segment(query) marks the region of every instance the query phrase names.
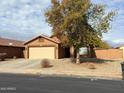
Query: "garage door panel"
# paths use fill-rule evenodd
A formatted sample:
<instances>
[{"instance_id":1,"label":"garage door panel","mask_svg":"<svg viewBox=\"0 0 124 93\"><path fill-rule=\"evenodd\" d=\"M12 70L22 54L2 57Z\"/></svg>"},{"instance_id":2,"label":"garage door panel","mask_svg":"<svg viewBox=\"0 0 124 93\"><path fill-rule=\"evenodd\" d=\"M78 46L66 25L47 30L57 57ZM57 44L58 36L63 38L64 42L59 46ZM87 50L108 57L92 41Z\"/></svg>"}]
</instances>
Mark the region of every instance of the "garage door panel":
<instances>
[{"instance_id":1,"label":"garage door panel","mask_svg":"<svg viewBox=\"0 0 124 93\"><path fill-rule=\"evenodd\" d=\"M54 49L56 48L53 47L30 47L29 50L29 59L41 59L46 58L51 59L55 59L55 53Z\"/></svg>"}]
</instances>

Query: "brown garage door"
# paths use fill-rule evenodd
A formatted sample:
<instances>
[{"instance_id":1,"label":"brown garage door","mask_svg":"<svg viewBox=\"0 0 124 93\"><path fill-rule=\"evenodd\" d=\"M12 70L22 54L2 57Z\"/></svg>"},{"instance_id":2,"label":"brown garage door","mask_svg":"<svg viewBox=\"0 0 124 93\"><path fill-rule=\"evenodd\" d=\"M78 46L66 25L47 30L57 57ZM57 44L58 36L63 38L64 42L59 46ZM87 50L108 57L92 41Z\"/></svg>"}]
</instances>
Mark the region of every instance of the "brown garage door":
<instances>
[{"instance_id":1,"label":"brown garage door","mask_svg":"<svg viewBox=\"0 0 124 93\"><path fill-rule=\"evenodd\" d=\"M29 50L29 59L41 59L46 58L51 59L55 59L55 50L54 52L55 48L56 47L30 47Z\"/></svg>"}]
</instances>

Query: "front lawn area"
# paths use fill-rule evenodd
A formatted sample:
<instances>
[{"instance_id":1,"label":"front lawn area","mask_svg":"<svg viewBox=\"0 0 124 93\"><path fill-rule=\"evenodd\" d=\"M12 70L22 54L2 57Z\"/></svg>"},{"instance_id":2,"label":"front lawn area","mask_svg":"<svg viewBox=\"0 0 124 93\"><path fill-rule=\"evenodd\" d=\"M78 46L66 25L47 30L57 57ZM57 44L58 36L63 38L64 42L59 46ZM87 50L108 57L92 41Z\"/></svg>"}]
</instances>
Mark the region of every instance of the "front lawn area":
<instances>
[{"instance_id":1,"label":"front lawn area","mask_svg":"<svg viewBox=\"0 0 124 93\"><path fill-rule=\"evenodd\" d=\"M121 78L121 67L120 62L121 64L122 60L118 61L104 60L105 61L98 59L89 59L84 58L81 62L83 63L79 64L76 64L70 61L72 60L68 59L63 59L49 60L50 62L51 67L45 68L41 68L41 60L29 60L21 59L13 60L2 62L0 62L0 72L7 73L15 73L32 74L36 74L55 75L67 75L84 77L87 76L91 76L106 78Z\"/></svg>"}]
</instances>

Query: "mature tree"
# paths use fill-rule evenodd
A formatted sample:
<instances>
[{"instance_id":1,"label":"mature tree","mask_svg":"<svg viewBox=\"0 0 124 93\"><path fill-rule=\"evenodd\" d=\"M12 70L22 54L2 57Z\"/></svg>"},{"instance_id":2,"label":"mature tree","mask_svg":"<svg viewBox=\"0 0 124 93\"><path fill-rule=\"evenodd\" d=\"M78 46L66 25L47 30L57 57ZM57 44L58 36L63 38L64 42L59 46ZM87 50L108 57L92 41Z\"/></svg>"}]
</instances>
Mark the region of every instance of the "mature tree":
<instances>
[{"instance_id":1,"label":"mature tree","mask_svg":"<svg viewBox=\"0 0 124 93\"><path fill-rule=\"evenodd\" d=\"M53 35L57 36L62 42L64 46L69 46L72 48L70 49L76 50L77 54L77 61L75 62L79 63L79 52L78 52L80 47L85 46L90 47L92 50L94 46L99 46L101 41L102 35L102 33L106 33L109 30L110 26L110 22L115 14L115 12L113 12L105 13L105 7L104 5L96 4L91 3L90 0L51 0L52 5L51 6L46 12L45 14L46 18L46 21L53 27L52 31ZM73 53L71 54L74 54L74 50Z\"/></svg>"},{"instance_id":2,"label":"mature tree","mask_svg":"<svg viewBox=\"0 0 124 93\"><path fill-rule=\"evenodd\" d=\"M93 40L93 44L92 42L89 47L90 47L90 50L93 50L94 47L106 48L110 48L106 42L104 42L101 40L102 36L103 33L107 33L111 27L110 24L113 19L114 15L115 17L116 12L114 11L108 12L108 13L104 10L106 10L106 6L102 4L95 4L91 3L90 6L89 10L88 11L88 22L89 24L94 30L97 34L95 34L99 37L98 38L95 42L95 40ZM92 57L93 55L91 54L90 56Z\"/></svg>"},{"instance_id":3,"label":"mature tree","mask_svg":"<svg viewBox=\"0 0 124 93\"><path fill-rule=\"evenodd\" d=\"M112 48L112 46L107 43L108 42L103 41L101 42L99 43L101 43L99 47L96 48L107 49Z\"/></svg>"}]
</instances>

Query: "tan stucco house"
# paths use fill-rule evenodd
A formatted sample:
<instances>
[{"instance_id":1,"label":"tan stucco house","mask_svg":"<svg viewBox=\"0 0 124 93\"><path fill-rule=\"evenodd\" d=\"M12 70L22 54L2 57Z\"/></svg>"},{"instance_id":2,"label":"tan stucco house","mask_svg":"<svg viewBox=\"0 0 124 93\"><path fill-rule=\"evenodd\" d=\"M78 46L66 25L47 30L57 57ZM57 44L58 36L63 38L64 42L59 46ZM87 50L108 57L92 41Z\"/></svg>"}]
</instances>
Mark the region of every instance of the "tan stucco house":
<instances>
[{"instance_id":1,"label":"tan stucco house","mask_svg":"<svg viewBox=\"0 0 124 93\"><path fill-rule=\"evenodd\" d=\"M67 48L63 48L61 45L61 41L56 37L50 37L43 35L39 35L41 36L38 36L24 43L25 47L25 57L31 59L44 59L42 58L54 59L65 58L70 56L69 53L69 49Z\"/></svg>"}]
</instances>

